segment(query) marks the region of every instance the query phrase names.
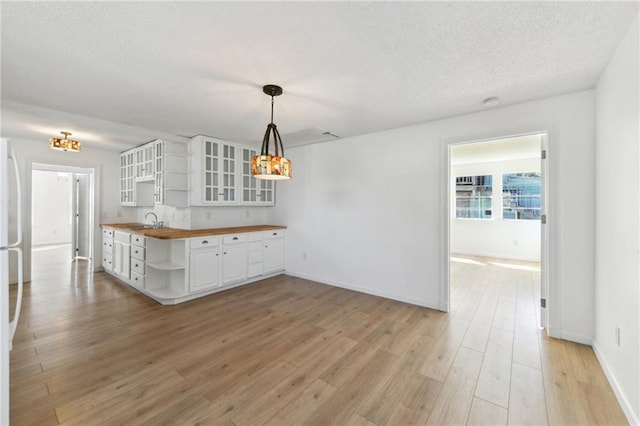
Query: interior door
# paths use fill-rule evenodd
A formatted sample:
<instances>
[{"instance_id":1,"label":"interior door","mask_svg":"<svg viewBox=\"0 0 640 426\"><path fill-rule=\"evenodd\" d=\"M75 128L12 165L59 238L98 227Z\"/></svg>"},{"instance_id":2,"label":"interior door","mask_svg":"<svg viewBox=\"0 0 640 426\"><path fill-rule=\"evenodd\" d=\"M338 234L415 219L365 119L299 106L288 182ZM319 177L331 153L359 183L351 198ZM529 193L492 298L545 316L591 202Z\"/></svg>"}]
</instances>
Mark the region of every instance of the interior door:
<instances>
[{"instance_id":1,"label":"interior door","mask_svg":"<svg viewBox=\"0 0 640 426\"><path fill-rule=\"evenodd\" d=\"M89 182L90 178L89 174L79 173L74 173L72 180L72 221L73 245L72 243L73 258L91 258L90 232L91 228L90 195L90 186Z\"/></svg>"}]
</instances>

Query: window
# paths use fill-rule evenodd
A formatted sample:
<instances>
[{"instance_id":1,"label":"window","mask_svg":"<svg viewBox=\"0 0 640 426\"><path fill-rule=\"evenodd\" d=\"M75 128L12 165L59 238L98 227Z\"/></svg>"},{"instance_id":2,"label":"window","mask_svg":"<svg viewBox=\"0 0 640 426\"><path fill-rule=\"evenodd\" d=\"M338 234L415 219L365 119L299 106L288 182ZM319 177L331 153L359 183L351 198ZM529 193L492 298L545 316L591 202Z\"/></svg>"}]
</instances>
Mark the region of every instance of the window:
<instances>
[{"instance_id":1,"label":"window","mask_svg":"<svg viewBox=\"0 0 640 426\"><path fill-rule=\"evenodd\" d=\"M540 172L522 172L520 173L506 173L502 175L503 219L524 220L540 220L541 208L541 176Z\"/></svg>"},{"instance_id":2,"label":"window","mask_svg":"<svg viewBox=\"0 0 640 426\"><path fill-rule=\"evenodd\" d=\"M456 177L456 218L467 218L488 219L492 218L492 175L484 175L482 176L464 176Z\"/></svg>"}]
</instances>

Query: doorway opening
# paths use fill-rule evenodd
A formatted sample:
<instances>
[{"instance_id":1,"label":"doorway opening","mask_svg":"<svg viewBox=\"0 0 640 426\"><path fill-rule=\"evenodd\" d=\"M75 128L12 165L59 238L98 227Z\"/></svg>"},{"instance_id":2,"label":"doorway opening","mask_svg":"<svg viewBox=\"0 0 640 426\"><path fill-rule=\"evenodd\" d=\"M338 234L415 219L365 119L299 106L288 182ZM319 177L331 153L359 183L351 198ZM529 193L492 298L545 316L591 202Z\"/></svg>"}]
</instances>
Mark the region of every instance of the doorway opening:
<instances>
[{"instance_id":1,"label":"doorway opening","mask_svg":"<svg viewBox=\"0 0 640 426\"><path fill-rule=\"evenodd\" d=\"M32 277L36 278L60 270L71 271L71 267L80 264L89 268L93 257L93 230L94 214L93 189L94 173L93 169L65 166L33 163L31 181L32 192L31 215Z\"/></svg>"},{"instance_id":2,"label":"doorway opening","mask_svg":"<svg viewBox=\"0 0 640 426\"><path fill-rule=\"evenodd\" d=\"M449 310L457 317L471 321L487 333L494 327L509 330L525 327L534 331L546 326L546 301L547 297L546 262L547 247L546 222L546 189L548 185L545 161L548 134L541 132L504 138L449 144L448 187L449 191L448 218ZM482 333L476 336L482 340Z\"/></svg>"}]
</instances>

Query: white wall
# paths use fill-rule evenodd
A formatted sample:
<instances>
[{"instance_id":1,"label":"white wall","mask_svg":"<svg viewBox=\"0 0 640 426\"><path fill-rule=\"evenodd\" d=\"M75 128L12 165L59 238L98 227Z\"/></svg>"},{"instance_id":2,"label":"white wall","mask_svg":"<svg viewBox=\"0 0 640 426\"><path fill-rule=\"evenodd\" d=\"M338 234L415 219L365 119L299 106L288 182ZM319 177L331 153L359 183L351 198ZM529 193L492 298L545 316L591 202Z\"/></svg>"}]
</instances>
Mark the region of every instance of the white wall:
<instances>
[{"instance_id":1,"label":"white wall","mask_svg":"<svg viewBox=\"0 0 640 426\"><path fill-rule=\"evenodd\" d=\"M596 208L595 285L595 329L594 348L626 413L631 424L640 424L640 203L640 151L639 48L639 26L637 17L630 30L620 45L600 78L596 88ZM616 326L621 330L620 346L616 341Z\"/></svg>"},{"instance_id":2,"label":"white wall","mask_svg":"<svg viewBox=\"0 0 640 426\"><path fill-rule=\"evenodd\" d=\"M144 217L147 212L152 211L157 214L158 220L163 221L165 226L183 229L195 229L229 227L240 226L261 225L266 223L267 212L271 207L234 207L228 206L220 207L206 207L202 206L181 208L170 206L157 206L153 207L143 207L137 209L137 222L151 223L153 219L151 216L147 219Z\"/></svg>"},{"instance_id":3,"label":"white wall","mask_svg":"<svg viewBox=\"0 0 640 426\"><path fill-rule=\"evenodd\" d=\"M23 227L24 241L22 246L24 251L24 277L26 281L30 281L31 269L31 173L32 163L40 163L89 168L95 168L96 188L96 217L94 221L94 259L101 259L101 231L99 227L100 223L132 221L136 219L135 210L121 208L119 204L119 152L83 146L82 152L74 153L51 150L46 139L39 141L31 141L11 138L11 135L2 135L10 139L18 158L23 185ZM17 276L14 265L10 273L11 282L15 282ZM10 217L10 230L15 226L15 217ZM93 265L95 270L101 266L101 262L95 261ZM15 199L15 194L10 195Z\"/></svg>"},{"instance_id":4,"label":"white wall","mask_svg":"<svg viewBox=\"0 0 640 426\"><path fill-rule=\"evenodd\" d=\"M540 171L540 158L533 158L504 161L495 161L471 164L451 165L451 192L451 220L450 249L452 253L477 255L502 258L535 261L540 261L540 245L541 233L540 222L535 220L503 220L501 215L502 209L502 184L501 177L502 173L525 172ZM493 188L492 219L483 220L475 219L456 219L455 214L455 176L477 176L479 175L493 175Z\"/></svg>"},{"instance_id":5,"label":"white wall","mask_svg":"<svg viewBox=\"0 0 640 426\"><path fill-rule=\"evenodd\" d=\"M32 234L32 245L61 244L71 243L72 232L71 227L71 175L67 173L61 173L51 171L33 170L32 175L32 222L31 226Z\"/></svg>"},{"instance_id":6,"label":"white wall","mask_svg":"<svg viewBox=\"0 0 640 426\"><path fill-rule=\"evenodd\" d=\"M593 334L593 270L585 265L593 265L594 147L594 111L593 90L576 93L388 131L289 149L294 167L294 179L279 187L277 206L268 215L269 222L288 226L286 256L288 273L328 283L436 308L446 308L447 252L447 147L449 143L486 139L549 130L550 228L550 258L549 331L551 335L589 343Z\"/></svg>"}]
</instances>

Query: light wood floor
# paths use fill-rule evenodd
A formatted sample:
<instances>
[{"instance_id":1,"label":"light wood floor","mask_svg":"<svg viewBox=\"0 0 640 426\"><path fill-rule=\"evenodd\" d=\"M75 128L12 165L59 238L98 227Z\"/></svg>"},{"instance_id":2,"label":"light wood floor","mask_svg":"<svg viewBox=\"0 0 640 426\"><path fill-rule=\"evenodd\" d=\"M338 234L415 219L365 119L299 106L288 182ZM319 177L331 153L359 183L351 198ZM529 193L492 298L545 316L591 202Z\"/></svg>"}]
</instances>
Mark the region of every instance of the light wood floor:
<instances>
[{"instance_id":1,"label":"light wood floor","mask_svg":"<svg viewBox=\"0 0 640 426\"><path fill-rule=\"evenodd\" d=\"M626 424L625 418L590 347L542 337L537 322L537 265L457 256L452 263L452 310L450 314L323 285L285 275L176 306L163 307L103 274L87 274L85 265L56 261L55 251L40 250L34 253L34 279L25 289L24 310L11 357L11 425L174 424L270 425L329 424L367 425L452 424Z\"/></svg>"}]
</instances>

